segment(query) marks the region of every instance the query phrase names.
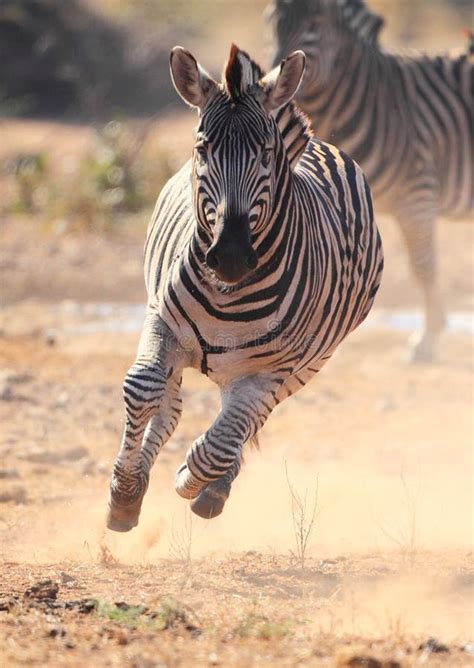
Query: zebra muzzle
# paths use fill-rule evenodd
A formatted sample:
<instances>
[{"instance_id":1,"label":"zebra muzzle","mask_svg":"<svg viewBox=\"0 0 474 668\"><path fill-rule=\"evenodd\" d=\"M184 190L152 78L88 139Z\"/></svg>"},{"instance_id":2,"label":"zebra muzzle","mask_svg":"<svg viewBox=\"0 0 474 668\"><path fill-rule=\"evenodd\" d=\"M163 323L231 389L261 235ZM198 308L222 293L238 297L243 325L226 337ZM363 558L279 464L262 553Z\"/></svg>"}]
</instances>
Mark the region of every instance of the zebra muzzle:
<instances>
[{"instance_id":1,"label":"zebra muzzle","mask_svg":"<svg viewBox=\"0 0 474 668\"><path fill-rule=\"evenodd\" d=\"M215 239L206 254L206 264L216 275L222 281L229 284L235 284L241 281L258 267L258 255L252 247L249 226L249 218L247 214L230 217L222 220L217 229Z\"/></svg>"}]
</instances>

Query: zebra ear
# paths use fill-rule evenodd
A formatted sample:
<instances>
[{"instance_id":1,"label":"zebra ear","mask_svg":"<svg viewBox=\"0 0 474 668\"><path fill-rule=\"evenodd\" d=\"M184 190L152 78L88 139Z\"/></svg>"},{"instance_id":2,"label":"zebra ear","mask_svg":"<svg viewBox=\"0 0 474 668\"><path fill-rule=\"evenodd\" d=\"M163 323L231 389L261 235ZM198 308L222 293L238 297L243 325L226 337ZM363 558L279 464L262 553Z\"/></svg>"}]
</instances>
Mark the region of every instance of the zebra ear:
<instances>
[{"instance_id":1,"label":"zebra ear","mask_svg":"<svg viewBox=\"0 0 474 668\"><path fill-rule=\"evenodd\" d=\"M218 85L207 72L203 69L190 52L179 46L177 46L172 49L170 57L170 67L172 80L176 90L186 103L202 110L210 99L218 89Z\"/></svg>"},{"instance_id":2,"label":"zebra ear","mask_svg":"<svg viewBox=\"0 0 474 668\"><path fill-rule=\"evenodd\" d=\"M290 101L296 93L303 77L305 66L305 54L301 51L295 51L282 61L281 64L272 70L264 77L259 82L262 89L262 96L261 100L265 109L269 112L279 108Z\"/></svg>"}]
</instances>

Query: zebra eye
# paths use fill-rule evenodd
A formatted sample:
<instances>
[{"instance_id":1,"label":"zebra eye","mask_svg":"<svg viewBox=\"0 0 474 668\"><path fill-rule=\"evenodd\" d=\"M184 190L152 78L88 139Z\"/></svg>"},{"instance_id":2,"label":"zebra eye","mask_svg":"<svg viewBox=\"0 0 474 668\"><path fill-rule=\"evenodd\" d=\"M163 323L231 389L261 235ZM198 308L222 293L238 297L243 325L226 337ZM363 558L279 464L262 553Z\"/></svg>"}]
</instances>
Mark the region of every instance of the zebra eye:
<instances>
[{"instance_id":1,"label":"zebra eye","mask_svg":"<svg viewBox=\"0 0 474 668\"><path fill-rule=\"evenodd\" d=\"M264 168L268 167L270 163L272 155L272 149L270 148L264 148L261 155L261 163Z\"/></svg>"},{"instance_id":2,"label":"zebra eye","mask_svg":"<svg viewBox=\"0 0 474 668\"><path fill-rule=\"evenodd\" d=\"M206 147L201 145L196 148L196 157L197 161L200 166L204 166L207 162L207 152Z\"/></svg>"}]
</instances>

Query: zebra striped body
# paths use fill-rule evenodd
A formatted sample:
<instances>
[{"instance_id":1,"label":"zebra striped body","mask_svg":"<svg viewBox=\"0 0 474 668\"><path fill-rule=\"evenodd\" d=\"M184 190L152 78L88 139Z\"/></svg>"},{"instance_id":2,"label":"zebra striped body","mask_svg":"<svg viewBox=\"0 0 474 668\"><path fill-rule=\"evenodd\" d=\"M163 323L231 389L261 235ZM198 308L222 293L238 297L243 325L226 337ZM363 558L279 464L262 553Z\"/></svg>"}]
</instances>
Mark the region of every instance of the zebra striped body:
<instances>
[{"instance_id":1,"label":"zebra striped body","mask_svg":"<svg viewBox=\"0 0 474 668\"><path fill-rule=\"evenodd\" d=\"M192 364L221 385L240 374L259 373L264 358L266 369L277 372L282 364L293 376L307 369L318 371L339 343L365 317L374 297L373 288L378 285L379 258L377 252L376 228L372 223L369 192L362 171L353 161L332 146L311 140L295 172L283 169L276 187L281 195L267 232L259 242L261 265L258 274L237 290L223 291L202 268L203 253L195 236L196 224L193 213L191 183L191 164L187 163L163 191L149 230L145 256L145 271L150 304L188 350Z\"/></svg>"},{"instance_id":2,"label":"zebra striped body","mask_svg":"<svg viewBox=\"0 0 474 668\"><path fill-rule=\"evenodd\" d=\"M234 101L228 91L230 84L219 86L205 105L197 131L198 147L203 140L213 148L208 165L200 165L199 151L167 184L160 195L148 232L145 253L145 276L148 293L147 316L137 359L126 378L124 388L128 422L113 478L109 527L121 530L133 527L148 480L149 468L180 417L179 388L182 368L193 365L211 378L221 388L222 410L212 427L194 443L177 475L176 489L182 496L194 499L193 510L204 517L219 514L239 468L243 443L254 437L273 409L282 400L302 387L326 362L340 342L367 316L380 283L383 259L380 238L373 220L370 192L360 167L332 145L310 139L305 119L291 102L268 114L261 100L268 82L255 89L263 74L245 53L233 49L231 60L241 64L242 94ZM207 265L220 216L242 226L244 208L248 213L251 246L258 259L257 266L242 279L224 284Z\"/></svg>"},{"instance_id":3,"label":"zebra striped body","mask_svg":"<svg viewBox=\"0 0 474 668\"><path fill-rule=\"evenodd\" d=\"M299 91L299 101L310 118L318 136L341 147L363 167L373 193L377 211L394 215L400 224L415 274L421 283L426 303L426 329L415 351L415 356L430 357L434 352L436 336L444 321L438 289L434 240L437 215L453 218L467 217L472 212L474 188L473 173L473 65L467 53L455 57L393 54L380 49L377 34L383 22L369 11L361 0L274 0L271 13L276 39L276 60L295 48L303 48L308 58L307 75Z\"/></svg>"}]
</instances>

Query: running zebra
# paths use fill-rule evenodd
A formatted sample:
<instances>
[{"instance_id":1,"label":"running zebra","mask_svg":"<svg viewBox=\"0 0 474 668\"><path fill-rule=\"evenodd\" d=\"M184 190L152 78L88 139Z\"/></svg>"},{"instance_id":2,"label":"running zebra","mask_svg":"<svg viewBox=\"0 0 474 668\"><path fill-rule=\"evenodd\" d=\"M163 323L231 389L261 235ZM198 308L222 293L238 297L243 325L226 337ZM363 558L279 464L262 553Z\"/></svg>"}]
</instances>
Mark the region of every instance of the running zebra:
<instances>
[{"instance_id":1,"label":"running zebra","mask_svg":"<svg viewBox=\"0 0 474 668\"><path fill-rule=\"evenodd\" d=\"M372 189L377 212L391 214L397 219L408 250L411 267L422 288L425 306L425 323L423 331L413 337L412 359L429 360L436 354L436 343L445 321L438 283L435 246L435 225L438 215L456 218L469 216L473 205L473 59L467 52L455 58L399 55L384 51L379 45L379 33L384 21L371 12L362 0L273 0L266 13L275 32L275 63L294 49L302 48L307 56L306 74L297 97L319 137L341 147L362 166Z\"/></svg>"},{"instance_id":2,"label":"running zebra","mask_svg":"<svg viewBox=\"0 0 474 668\"><path fill-rule=\"evenodd\" d=\"M176 475L175 486L179 495L192 500L192 510L206 519L220 514L241 465L242 446L255 436L277 404L301 388L324 365L340 342L365 319L379 286L383 263L380 237L373 220L370 191L360 167L335 147L312 139L307 120L291 101L304 73L305 54L296 51L266 76L247 54L233 45L221 84L216 83L187 50L175 46L170 57L173 82L183 100L200 111L193 157L163 188L149 227L145 251L145 277L148 294L147 313L137 356L124 381L126 420L123 441L112 474L108 527L122 532L136 526L152 463L178 423L181 409L180 388L183 367L195 367L215 382L221 390L221 410L212 426L194 442Z\"/></svg>"}]
</instances>

